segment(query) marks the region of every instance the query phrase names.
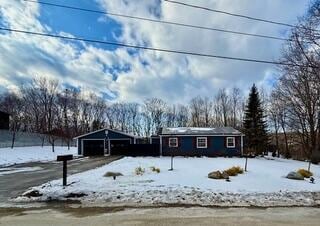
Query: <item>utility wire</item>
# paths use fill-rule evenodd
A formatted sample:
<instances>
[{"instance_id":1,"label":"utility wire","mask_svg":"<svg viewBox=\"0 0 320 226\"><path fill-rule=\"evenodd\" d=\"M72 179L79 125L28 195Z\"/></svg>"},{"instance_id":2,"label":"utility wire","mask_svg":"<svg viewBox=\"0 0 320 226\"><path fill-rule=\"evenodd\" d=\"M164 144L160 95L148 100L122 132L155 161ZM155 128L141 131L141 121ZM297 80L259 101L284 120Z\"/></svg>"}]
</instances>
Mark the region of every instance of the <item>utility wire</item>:
<instances>
[{"instance_id":1,"label":"utility wire","mask_svg":"<svg viewBox=\"0 0 320 226\"><path fill-rule=\"evenodd\" d=\"M198 9L209 11L213 12L230 16L243 18L256 21L272 24L290 27L293 28L299 27L305 29L309 30L318 31L318 30L309 29L304 27L294 25L282 22L271 20L264 19L250 16L239 14L229 12L221 10L218 10L207 7L191 4L178 1L174 0L162 0L169 3L170 3Z\"/></svg>"},{"instance_id":2,"label":"utility wire","mask_svg":"<svg viewBox=\"0 0 320 226\"><path fill-rule=\"evenodd\" d=\"M204 57L211 58L215 58L227 60L241 61L246 62L258 63L278 65L291 66L296 66L308 68L318 68L314 66L308 66L296 64L284 63L283 62L263 60L247 58L234 57L218 55L214 55L210 54L193 52L178 50L167 49L135 45L117 42L104 41L77 37L73 37L53 34L47 33L36 32L23 30L8 28L4 27L0 27L0 30L17 33L21 33L31 35L56 38L69 40L74 41L81 41L91 43L103 44L107 45L118 46L128 48L140 49L152 51L171 53L187 55Z\"/></svg>"},{"instance_id":3,"label":"utility wire","mask_svg":"<svg viewBox=\"0 0 320 226\"><path fill-rule=\"evenodd\" d=\"M209 27L202 26L189 24L176 22L161 20L143 17L133 16L122 14L103 11L84 8L77 7L75 6L52 3L42 1L28 0L21 0L23 1L32 3L36 3L44 5L62 8L87 12L101 14L114 16L139 20L165 24L178 26L185 27L200 29L205 30L220 32L232 34L248 36L261 38L277 40L282 41L289 41L293 42L295 40L283 38L275 36L265 35L261 34L257 34L242 32L231 30L222 29Z\"/></svg>"}]
</instances>

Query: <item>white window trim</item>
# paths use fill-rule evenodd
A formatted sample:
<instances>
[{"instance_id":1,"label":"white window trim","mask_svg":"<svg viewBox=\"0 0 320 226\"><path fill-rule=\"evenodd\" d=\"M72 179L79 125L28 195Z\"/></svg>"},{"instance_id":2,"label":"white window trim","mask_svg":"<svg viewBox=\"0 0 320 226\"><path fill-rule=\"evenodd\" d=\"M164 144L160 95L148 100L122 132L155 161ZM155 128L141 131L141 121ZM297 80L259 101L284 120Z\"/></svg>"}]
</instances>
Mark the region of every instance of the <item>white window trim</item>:
<instances>
[{"instance_id":1,"label":"white window trim","mask_svg":"<svg viewBox=\"0 0 320 226\"><path fill-rule=\"evenodd\" d=\"M226 140L226 144L227 148L235 148L236 144L235 146L235 137L227 137ZM233 140L233 145L229 145L229 144L228 140L231 139Z\"/></svg>"},{"instance_id":2,"label":"white window trim","mask_svg":"<svg viewBox=\"0 0 320 226\"><path fill-rule=\"evenodd\" d=\"M196 139L197 143L197 148L199 149L203 148L204 149L208 147L208 142L207 137L197 137L197 141ZM205 146L201 146L200 148L199 144L199 140L201 139L205 139Z\"/></svg>"},{"instance_id":3,"label":"white window trim","mask_svg":"<svg viewBox=\"0 0 320 226\"><path fill-rule=\"evenodd\" d=\"M169 147L178 147L178 138L174 137L176 138L169 138L169 143ZM174 144L174 146L170 144L171 142L170 143L171 140L175 140L176 144L175 146Z\"/></svg>"}]
</instances>

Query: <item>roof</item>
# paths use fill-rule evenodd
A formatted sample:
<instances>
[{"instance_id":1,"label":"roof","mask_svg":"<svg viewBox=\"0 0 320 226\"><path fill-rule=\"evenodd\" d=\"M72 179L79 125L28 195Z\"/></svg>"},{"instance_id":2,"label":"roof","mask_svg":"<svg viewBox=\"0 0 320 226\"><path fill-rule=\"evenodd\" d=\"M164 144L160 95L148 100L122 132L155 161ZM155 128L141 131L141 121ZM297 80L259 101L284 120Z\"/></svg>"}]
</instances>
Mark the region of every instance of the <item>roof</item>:
<instances>
[{"instance_id":1,"label":"roof","mask_svg":"<svg viewBox=\"0 0 320 226\"><path fill-rule=\"evenodd\" d=\"M134 138L139 138L141 137L137 136L123 132L118 130L106 128L104 128L99 130L98 130L84 134L73 138L74 139L76 139L84 137L89 135L92 134L106 130L121 134L127 136Z\"/></svg>"},{"instance_id":2,"label":"roof","mask_svg":"<svg viewBox=\"0 0 320 226\"><path fill-rule=\"evenodd\" d=\"M161 133L158 135L241 135L243 134L239 131L231 127L219 127L215 128L193 127L179 127L177 128L163 128Z\"/></svg>"}]
</instances>

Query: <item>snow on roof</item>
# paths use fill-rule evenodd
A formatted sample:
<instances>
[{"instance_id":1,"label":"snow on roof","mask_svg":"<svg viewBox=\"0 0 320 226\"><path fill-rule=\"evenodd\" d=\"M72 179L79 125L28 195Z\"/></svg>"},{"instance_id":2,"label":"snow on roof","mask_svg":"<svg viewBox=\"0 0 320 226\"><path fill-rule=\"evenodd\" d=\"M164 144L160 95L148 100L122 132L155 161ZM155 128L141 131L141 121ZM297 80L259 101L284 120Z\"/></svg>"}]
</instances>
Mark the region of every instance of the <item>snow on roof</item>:
<instances>
[{"instance_id":1,"label":"snow on roof","mask_svg":"<svg viewBox=\"0 0 320 226\"><path fill-rule=\"evenodd\" d=\"M162 131L161 135L169 135L173 134L188 135L198 134L219 135L228 134L241 135L241 132L231 127L219 127L215 128L201 127L179 127L175 128L163 128Z\"/></svg>"}]
</instances>

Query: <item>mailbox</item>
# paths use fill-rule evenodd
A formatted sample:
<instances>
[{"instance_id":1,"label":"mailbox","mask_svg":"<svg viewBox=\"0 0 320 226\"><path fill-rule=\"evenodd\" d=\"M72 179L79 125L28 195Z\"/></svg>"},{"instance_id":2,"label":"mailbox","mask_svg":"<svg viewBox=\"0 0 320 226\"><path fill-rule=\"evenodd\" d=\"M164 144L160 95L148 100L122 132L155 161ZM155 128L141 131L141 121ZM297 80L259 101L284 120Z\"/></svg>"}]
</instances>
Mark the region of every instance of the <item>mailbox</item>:
<instances>
[{"instance_id":1,"label":"mailbox","mask_svg":"<svg viewBox=\"0 0 320 226\"><path fill-rule=\"evenodd\" d=\"M73 159L73 155L60 155L58 156L57 157L57 161L62 161L63 163L63 186L67 186L67 161L68 161Z\"/></svg>"},{"instance_id":2,"label":"mailbox","mask_svg":"<svg viewBox=\"0 0 320 226\"><path fill-rule=\"evenodd\" d=\"M57 156L57 161L68 161L73 159L73 155L61 155Z\"/></svg>"}]
</instances>

